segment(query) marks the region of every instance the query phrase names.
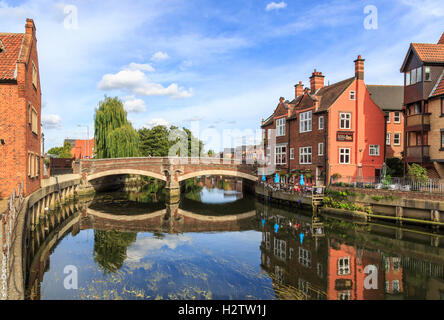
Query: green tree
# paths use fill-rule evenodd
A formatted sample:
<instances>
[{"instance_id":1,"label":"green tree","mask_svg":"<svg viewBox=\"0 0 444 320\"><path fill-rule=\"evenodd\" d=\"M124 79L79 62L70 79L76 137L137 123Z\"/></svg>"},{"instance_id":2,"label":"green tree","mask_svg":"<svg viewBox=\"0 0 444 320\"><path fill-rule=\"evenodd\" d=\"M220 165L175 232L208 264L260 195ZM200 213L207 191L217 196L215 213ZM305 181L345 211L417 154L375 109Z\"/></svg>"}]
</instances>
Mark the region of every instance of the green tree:
<instances>
[{"instance_id":1,"label":"green tree","mask_svg":"<svg viewBox=\"0 0 444 320\"><path fill-rule=\"evenodd\" d=\"M94 230L94 260L103 268L105 273L112 273L118 271L122 266L127 257L127 249L129 245L136 241L137 233L112 231L106 231Z\"/></svg>"},{"instance_id":2,"label":"green tree","mask_svg":"<svg viewBox=\"0 0 444 320\"><path fill-rule=\"evenodd\" d=\"M387 170L387 174L393 177L402 177L404 173L404 163L401 159L397 158L387 158L386 160Z\"/></svg>"},{"instance_id":3,"label":"green tree","mask_svg":"<svg viewBox=\"0 0 444 320\"><path fill-rule=\"evenodd\" d=\"M95 124L96 157L101 158L132 157L139 156L139 137L137 133L133 128L131 124L127 119L127 114L123 107L122 101L116 97L112 98L105 96L105 99L99 103L99 107L96 111L94 120Z\"/></svg>"},{"instance_id":4,"label":"green tree","mask_svg":"<svg viewBox=\"0 0 444 320\"><path fill-rule=\"evenodd\" d=\"M138 131L140 140L140 151L143 157L144 156L164 157L168 156L168 151L171 144L168 140L169 131L167 127L159 125L154 127L151 129L143 128Z\"/></svg>"},{"instance_id":5,"label":"green tree","mask_svg":"<svg viewBox=\"0 0 444 320\"><path fill-rule=\"evenodd\" d=\"M408 166L408 177L413 180L420 182L426 182L428 179L427 170L423 167L417 164L414 163Z\"/></svg>"},{"instance_id":6,"label":"green tree","mask_svg":"<svg viewBox=\"0 0 444 320\"><path fill-rule=\"evenodd\" d=\"M71 153L71 145L69 142L65 141L63 147L54 147L48 150L48 154L55 155L59 157L60 158L71 158L73 157Z\"/></svg>"}]
</instances>

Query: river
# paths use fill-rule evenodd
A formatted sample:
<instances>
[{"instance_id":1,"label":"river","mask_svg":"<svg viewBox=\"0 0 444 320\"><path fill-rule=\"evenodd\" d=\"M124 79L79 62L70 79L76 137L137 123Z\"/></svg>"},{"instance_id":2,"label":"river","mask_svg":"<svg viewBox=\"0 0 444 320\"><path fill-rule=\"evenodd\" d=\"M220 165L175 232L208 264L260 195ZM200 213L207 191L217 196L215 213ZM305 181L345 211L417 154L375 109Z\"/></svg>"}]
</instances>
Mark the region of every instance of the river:
<instances>
[{"instance_id":1,"label":"river","mask_svg":"<svg viewBox=\"0 0 444 320\"><path fill-rule=\"evenodd\" d=\"M27 299L265 299L330 299L334 300L377 299L444 299L444 242L442 236L429 230L401 229L393 225L367 224L356 221L344 221L331 217L322 217L320 227L314 232L312 212L305 210L271 206L262 203L252 195L242 191L242 182L229 179L202 178L189 185L179 204L165 206L160 193L153 198L138 190L128 189L123 192L101 193L79 206L74 204L53 213L55 219L65 221L54 230L47 230L45 237L35 234L29 247L26 292Z\"/></svg>"}]
</instances>

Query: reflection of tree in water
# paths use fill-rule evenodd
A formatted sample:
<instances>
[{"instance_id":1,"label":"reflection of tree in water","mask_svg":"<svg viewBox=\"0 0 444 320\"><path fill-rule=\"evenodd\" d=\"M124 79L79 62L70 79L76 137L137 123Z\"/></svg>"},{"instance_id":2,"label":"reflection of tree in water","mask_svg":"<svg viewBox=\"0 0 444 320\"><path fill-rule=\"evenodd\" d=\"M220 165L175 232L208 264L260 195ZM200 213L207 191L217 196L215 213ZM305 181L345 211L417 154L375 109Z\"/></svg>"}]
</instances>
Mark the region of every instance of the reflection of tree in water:
<instances>
[{"instance_id":1,"label":"reflection of tree in water","mask_svg":"<svg viewBox=\"0 0 444 320\"><path fill-rule=\"evenodd\" d=\"M142 176L138 179L140 179L140 189L136 192L130 192L128 196L128 200L140 202L145 203L164 201L166 193L165 186L165 182L151 177Z\"/></svg>"},{"instance_id":2,"label":"reflection of tree in water","mask_svg":"<svg viewBox=\"0 0 444 320\"><path fill-rule=\"evenodd\" d=\"M129 232L106 231L94 230L94 260L103 268L105 273L111 273L115 272L121 268L127 256L127 249L129 245L136 241L137 233Z\"/></svg>"},{"instance_id":3,"label":"reflection of tree in water","mask_svg":"<svg viewBox=\"0 0 444 320\"><path fill-rule=\"evenodd\" d=\"M203 188L199 183L199 180L195 178L191 179L189 179L185 180L185 194L187 198L193 200L197 201L201 201L201 192Z\"/></svg>"}]
</instances>

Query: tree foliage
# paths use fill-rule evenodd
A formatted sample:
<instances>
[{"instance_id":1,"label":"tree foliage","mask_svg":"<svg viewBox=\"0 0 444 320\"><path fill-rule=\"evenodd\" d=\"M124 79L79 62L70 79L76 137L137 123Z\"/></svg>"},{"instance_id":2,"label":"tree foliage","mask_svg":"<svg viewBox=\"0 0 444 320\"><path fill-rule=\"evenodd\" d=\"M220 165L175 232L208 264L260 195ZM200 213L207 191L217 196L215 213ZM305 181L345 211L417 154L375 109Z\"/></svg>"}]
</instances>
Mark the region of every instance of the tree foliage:
<instances>
[{"instance_id":1,"label":"tree foliage","mask_svg":"<svg viewBox=\"0 0 444 320\"><path fill-rule=\"evenodd\" d=\"M386 159L387 171L387 175L389 175L393 177L402 177L404 173L404 163L401 159L397 158L388 158Z\"/></svg>"},{"instance_id":2,"label":"tree foliage","mask_svg":"<svg viewBox=\"0 0 444 320\"><path fill-rule=\"evenodd\" d=\"M139 145L138 134L133 128L131 124L127 119L127 114L123 107L122 101L116 97L113 98L105 96L105 99L99 103L99 107L96 111L95 116L95 129L96 151L96 158L132 157L139 156Z\"/></svg>"},{"instance_id":3,"label":"tree foliage","mask_svg":"<svg viewBox=\"0 0 444 320\"><path fill-rule=\"evenodd\" d=\"M426 168L425 168L420 165L414 163L408 166L408 177L413 180L420 182L426 182L428 179L427 171Z\"/></svg>"},{"instance_id":4,"label":"tree foliage","mask_svg":"<svg viewBox=\"0 0 444 320\"><path fill-rule=\"evenodd\" d=\"M48 154L55 155L59 157L60 158L72 158L71 149L71 145L70 143L66 141L63 147L54 147L48 150Z\"/></svg>"}]
</instances>

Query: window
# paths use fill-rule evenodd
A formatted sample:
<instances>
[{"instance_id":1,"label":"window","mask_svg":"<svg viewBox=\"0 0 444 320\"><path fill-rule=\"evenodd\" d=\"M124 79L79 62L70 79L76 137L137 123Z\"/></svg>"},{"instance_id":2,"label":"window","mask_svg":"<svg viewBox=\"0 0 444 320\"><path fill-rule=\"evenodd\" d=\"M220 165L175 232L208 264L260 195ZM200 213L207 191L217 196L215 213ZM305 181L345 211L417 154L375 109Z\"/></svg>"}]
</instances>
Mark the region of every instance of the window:
<instances>
[{"instance_id":1,"label":"window","mask_svg":"<svg viewBox=\"0 0 444 320\"><path fill-rule=\"evenodd\" d=\"M370 145L369 148L369 155L372 156L377 156L381 155L379 153L379 145Z\"/></svg>"},{"instance_id":2,"label":"window","mask_svg":"<svg viewBox=\"0 0 444 320\"><path fill-rule=\"evenodd\" d=\"M394 133L394 145L400 145L401 143L401 133Z\"/></svg>"},{"instance_id":3,"label":"window","mask_svg":"<svg viewBox=\"0 0 444 320\"><path fill-rule=\"evenodd\" d=\"M401 112L397 111L398 112L394 112L394 123L401 123Z\"/></svg>"},{"instance_id":4,"label":"window","mask_svg":"<svg viewBox=\"0 0 444 320\"><path fill-rule=\"evenodd\" d=\"M308 111L300 114L300 133L312 131L312 111Z\"/></svg>"},{"instance_id":5,"label":"window","mask_svg":"<svg viewBox=\"0 0 444 320\"><path fill-rule=\"evenodd\" d=\"M410 85L410 71L409 71L405 73L405 85L407 85L405 86Z\"/></svg>"},{"instance_id":6,"label":"window","mask_svg":"<svg viewBox=\"0 0 444 320\"><path fill-rule=\"evenodd\" d=\"M420 114L421 112L421 106L417 103L415 103L414 106L414 114Z\"/></svg>"},{"instance_id":7,"label":"window","mask_svg":"<svg viewBox=\"0 0 444 320\"><path fill-rule=\"evenodd\" d=\"M350 164L350 148L340 148L339 157L339 163L342 164Z\"/></svg>"},{"instance_id":8,"label":"window","mask_svg":"<svg viewBox=\"0 0 444 320\"><path fill-rule=\"evenodd\" d=\"M281 118L276 120L276 136L285 136L285 118Z\"/></svg>"},{"instance_id":9,"label":"window","mask_svg":"<svg viewBox=\"0 0 444 320\"><path fill-rule=\"evenodd\" d=\"M389 281L385 281L385 291L386 293L390 293L390 282Z\"/></svg>"},{"instance_id":10,"label":"window","mask_svg":"<svg viewBox=\"0 0 444 320\"><path fill-rule=\"evenodd\" d=\"M416 70L416 83L422 82L422 67L418 67Z\"/></svg>"},{"instance_id":11,"label":"window","mask_svg":"<svg viewBox=\"0 0 444 320\"><path fill-rule=\"evenodd\" d=\"M391 121L391 114L389 111L387 118L387 123L390 123Z\"/></svg>"},{"instance_id":12,"label":"window","mask_svg":"<svg viewBox=\"0 0 444 320\"><path fill-rule=\"evenodd\" d=\"M350 96L349 94L350 100L355 100L355 91L350 91Z\"/></svg>"},{"instance_id":13,"label":"window","mask_svg":"<svg viewBox=\"0 0 444 320\"><path fill-rule=\"evenodd\" d=\"M290 159L293 160L294 158L294 148L290 148Z\"/></svg>"},{"instance_id":14,"label":"window","mask_svg":"<svg viewBox=\"0 0 444 320\"><path fill-rule=\"evenodd\" d=\"M444 98L442 98L440 99L441 107L441 116L444 116Z\"/></svg>"},{"instance_id":15,"label":"window","mask_svg":"<svg viewBox=\"0 0 444 320\"><path fill-rule=\"evenodd\" d=\"M271 130L273 129L267 129L267 137L269 141L271 139L271 135L272 131Z\"/></svg>"},{"instance_id":16,"label":"window","mask_svg":"<svg viewBox=\"0 0 444 320\"><path fill-rule=\"evenodd\" d=\"M431 81L431 71L430 67L426 67L428 66L424 67L424 80L427 81Z\"/></svg>"},{"instance_id":17,"label":"window","mask_svg":"<svg viewBox=\"0 0 444 320\"><path fill-rule=\"evenodd\" d=\"M35 88L36 90L37 88L37 69L33 61L32 66L32 83Z\"/></svg>"},{"instance_id":18,"label":"window","mask_svg":"<svg viewBox=\"0 0 444 320\"><path fill-rule=\"evenodd\" d=\"M338 275L346 275L350 274L350 257L346 257L338 259Z\"/></svg>"},{"instance_id":19,"label":"window","mask_svg":"<svg viewBox=\"0 0 444 320\"><path fill-rule=\"evenodd\" d=\"M399 293L400 289L399 282L399 280L393 280L392 283L393 293Z\"/></svg>"},{"instance_id":20,"label":"window","mask_svg":"<svg viewBox=\"0 0 444 320\"><path fill-rule=\"evenodd\" d=\"M38 156L36 156L35 167L36 165L36 176L38 177L40 174L40 157Z\"/></svg>"},{"instance_id":21,"label":"window","mask_svg":"<svg viewBox=\"0 0 444 320\"><path fill-rule=\"evenodd\" d=\"M444 131L441 131L441 149L444 149Z\"/></svg>"},{"instance_id":22,"label":"window","mask_svg":"<svg viewBox=\"0 0 444 320\"><path fill-rule=\"evenodd\" d=\"M286 259L286 241L277 239L278 238L274 238L274 254L276 257L281 259L284 260Z\"/></svg>"},{"instance_id":23,"label":"window","mask_svg":"<svg viewBox=\"0 0 444 320\"><path fill-rule=\"evenodd\" d=\"M318 128L319 130L323 130L324 128L324 117L322 116L320 116L318 120L319 121L318 124Z\"/></svg>"},{"instance_id":24,"label":"window","mask_svg":"<svg viewBox=\"0 0 444 320\"><path fill-rule=\"evenodd\" d=\"M312 148L311 146L309 147L301 147L299 150L299 151L300 161L299 159L300 164L311 164L312 162Z\"/></svg>"},{"instance_id":25,"label":"window","mask_svg":"<svg viewBox=\"0 0 444 320\"><path fill-rule=\"evenodd\" d=\"M393 259L393 270L395 271L399 271L401 266L401 262L399 257L395 257L391 258Z\"/></svg>"},{"instance_id":26,"label":"window","mask_svg":"<svg viewBox=\"0 0 444 320\"><path fill-rule=\"evenodd\" d=\"M30 124L31 126L32 122L32 109L31 104L28 104L28 124Z\"/></svg>"},{"instance_id":27,"label":"window","mask_svg":"<svg viewBox=\"0 0 444 320\"><path fill-rule=\"evenodd\" d=\"M386 136L386 145L390 145L391 143L391 134L389 131Z\"/></svg>"},{"instance_id":28,"label":"window","mask_svg":"<svg viewBox=\"0 0 444 320\"><path fill-rule=\"evenodd\" d=\"M276 146L276 164L286 164L286 146Z\"/></svg>"},{"instance_id":29,"label":"window","mask_svg":"<svg viewBox=\"0 0 444 320\"><path fill-rule=\"evenodd\" d=\"M351 113L340 113L340 129L351 129Z\"/></svg>"},{"instance_id":30,"label":"window","mask_svg":"<svg viewBox=\"0 0 444 320\"><path fill-rule=\"evenodd\" d=\"M321 263L317 263L317 275L319 278L323 278L323 268Z\"/></svg>"},{"instance_id":31,"label":"window","mask_svg":"<svg viewBox=\"0 0 444 320\"><path fill-rule=\"evenodd\" d=\"M311 263L312 259L311 256L311 252L301 247L299 247L299 263L305 267L307 268L311 268Z\"/></svg>"},{"instance_id":32,"label":"window","mask_svg":"<svg viewBox=\"0 0 444 320\"><path fill-rule=\"evenodd\" d=\"M416 69L412 69L411 71L410 84L415 84L416 82L416 71L417 71Z\"/></svg>"},{"instance_id":33,"label":"window","mask_svg":"<svg viewBox=\"0 0 444 320\"><path fill-rule=\"evenodd\" d=\"M32 117L32 126L31 124L32 131L33 133L38 134L38 119L37 112L33 107L31 113L32 114L31 119Z\"/></svg>"},{"instance_id":34,"label":"window","mask_svg":"<svg viewBox=\"0 0 444 320\"><path fill-rule=\"evenodd\" d=\"M318 143L318 156L323 156L324 154L324 143Z\"/></svg>"},{"instance_id":35,"label":"window","mask_svg":"<svg viewBox=\"0 0 444 320\"><path fill-rule=\"evenodd\" d=\"M350 300L351 298L351 296L350 291L340 291L342 292L338 292L338 300Z\"/></svg>"}]
</instances>

